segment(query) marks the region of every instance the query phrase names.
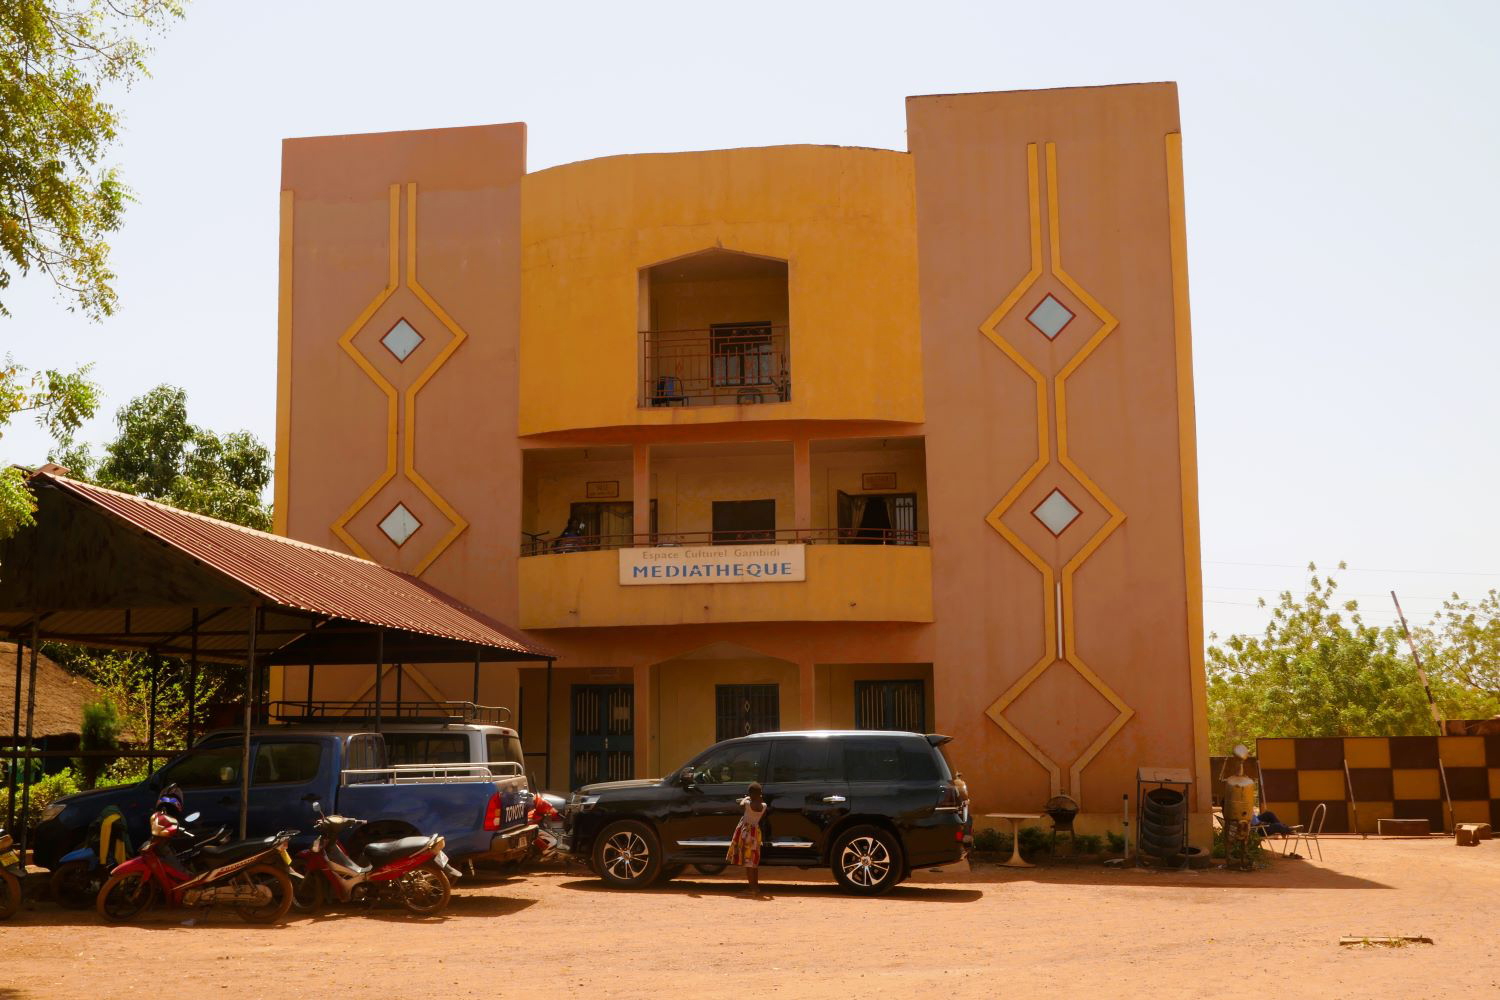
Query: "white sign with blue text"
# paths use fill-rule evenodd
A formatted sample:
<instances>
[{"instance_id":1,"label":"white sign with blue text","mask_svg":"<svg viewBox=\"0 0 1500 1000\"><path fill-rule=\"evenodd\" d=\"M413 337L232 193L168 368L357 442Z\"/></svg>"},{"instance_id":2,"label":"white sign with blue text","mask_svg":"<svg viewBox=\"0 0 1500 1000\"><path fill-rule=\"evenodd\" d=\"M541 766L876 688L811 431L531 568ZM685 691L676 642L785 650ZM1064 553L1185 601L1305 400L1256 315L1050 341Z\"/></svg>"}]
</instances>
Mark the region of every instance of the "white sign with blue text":
<instances>
[{"instance_id":1,"label":"white sign with blue text","mask_svg":"<svg viewBox=\"0 0 1500 1000\"><path fill-rule=\"evenodd\" d=\"M805 546L799 544L740 543L700 546L669 546L625 548L619 550L619 581L621 585L793 582L805 580Z\"/></svg>"}]
</instances>

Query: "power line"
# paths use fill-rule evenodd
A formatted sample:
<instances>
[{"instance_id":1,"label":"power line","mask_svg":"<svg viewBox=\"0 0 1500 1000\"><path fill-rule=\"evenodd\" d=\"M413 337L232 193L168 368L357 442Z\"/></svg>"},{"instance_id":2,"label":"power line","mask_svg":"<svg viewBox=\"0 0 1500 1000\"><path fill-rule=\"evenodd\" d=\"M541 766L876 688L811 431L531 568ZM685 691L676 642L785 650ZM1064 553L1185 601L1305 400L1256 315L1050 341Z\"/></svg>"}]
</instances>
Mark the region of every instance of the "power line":
<instances>
[{"instance_id":1,"label":"power line","mask_svg":"<svg viewBox=\"0 0 1500 1000\"><path fill-rule=\"evenodd\" d=\"M1341 569L1336 566L1333 570L1319 571L1324 573L1333 572L1367 572L1398 573L1437 576L1475 576L1500 578L1500 571L1448 571L1347 566ZM1307 565L1281 564L1211 560L1206 560L1204 565L1244 566L1266 568L1289 569L1307 571Z\"/></svg>"}]
</instances>

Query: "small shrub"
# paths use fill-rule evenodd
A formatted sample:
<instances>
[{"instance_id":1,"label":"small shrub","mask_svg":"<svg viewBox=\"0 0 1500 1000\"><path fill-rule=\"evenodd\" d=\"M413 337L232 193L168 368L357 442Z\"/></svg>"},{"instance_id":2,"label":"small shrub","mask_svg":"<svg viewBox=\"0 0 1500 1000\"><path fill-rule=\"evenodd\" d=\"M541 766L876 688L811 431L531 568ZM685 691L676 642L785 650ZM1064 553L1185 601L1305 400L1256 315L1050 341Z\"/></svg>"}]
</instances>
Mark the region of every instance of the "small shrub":
<instances>
[{"instance_id":1,"label":"small shrub","mask_svg":"<svg viewBox=\"0 0 1500 1000\"><path fill-rule=\"evenodd\" d=\"M1125 851L1126 841L1123 834L1112 831L1107 831L1105 835L1107 840L1109 853L1123 855Z\"/></svg>"},{"instance_id":2,"label":"small shrub","mask_svg":"<svg viewBox=\"0 0 1500 1000\"><path fill-rule=\"evenodd\" d=\"M1050 849L1051 843L1051 833L1039 827L1023 827L1020 832L1020 849L1023 857L1030 856Z\"/></svg>"},{"instance_id":3,"label":"small shrub","mask_svg":"<svg viewBox=\"0 0 1500 1000\"><path fill-rule=\"evenodd\" d=\"M85 751L117 750L122 724L113 701L106 697L97 702L92 702L84 704L81 726L80 750ZM83 757L74 762L80 774L80 785L85 788L94 787L100 775L112 761L99 757Z\"/></svg>"},{"instance_id":4,"label":"small shrub","mask_svg":"<svg viewBox=\"0 0 1500 1000\"><path fill-rule=\"evenodd\" d=\"M1076 835L1073 839L1075 848L1077 853L1088 855L1100 854L1105 839L1099 835L1086 834Z\"/></svg>"},{"instance_id":5,"label":"small shrub","mask_svg":"<svg viewBox=\"0 0 1500 1000\"><path fill-rule=\"evenodd\" d=\"M975 851L999 853L1002 849L1002 840L1005 841L1003 849L1009 851L1009 836L994 828L986 828L975 831L973 838Z\"/></svg>"},{"instance_id":6,"label":"small shrub","mask_svg":"<svg viewBox=\"0 0 1500 1000\"><path fill-rule=\"evenodd\" d=\"M27 812L25 816L25 824L33 830L40 821L42 811L56 799L80 791L76 773L70 769L65 769L59 773L43 777L30 787ZM19 825L22 801L22 788L18 786L10 791L13 797ZM0 815L9 815L9 810L5 805L0 805Z\"/></svg>"}]
</instances>

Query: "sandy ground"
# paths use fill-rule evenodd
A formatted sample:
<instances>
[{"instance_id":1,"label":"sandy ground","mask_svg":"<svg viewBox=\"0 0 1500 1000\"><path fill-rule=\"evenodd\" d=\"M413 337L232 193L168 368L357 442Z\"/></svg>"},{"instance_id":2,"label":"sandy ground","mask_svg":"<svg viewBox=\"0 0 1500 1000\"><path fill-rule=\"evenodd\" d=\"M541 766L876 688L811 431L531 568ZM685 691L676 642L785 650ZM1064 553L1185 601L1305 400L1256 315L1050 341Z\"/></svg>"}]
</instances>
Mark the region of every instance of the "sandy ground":
<instances>
[{"instance_id":1,"label":"sandy ground","mask_svg":"<svg viewBox=\"0 0 1500 1000\"><path fill-rule=\"evenodd\" d=\"M985 865L919 874L884 899L846 898L824 875L768 872L772 900L740 899L741 884L724 877L683 879L643 893L607 892L586 873L551 871L486 884L462 883L444 917L421 921L386 912L333 914L273 928L251 927L230 914L199 915L197 926L182 927L183 912L156 912L139 927L102 926L95 917L38 904L0 925L0 998L152 997L514 997L520 995L611 997L910 997L1078 996L1399 998L1500 995L1500 839L1469 850L1439 839L1386 841L1324 838L1324 861L1278 861L1267 872L1160 874L1061 864L1022 872ZM1395 949L1339 947L1342 934L1429 934L1436 943Z\"/></svg>"}]
</instances>

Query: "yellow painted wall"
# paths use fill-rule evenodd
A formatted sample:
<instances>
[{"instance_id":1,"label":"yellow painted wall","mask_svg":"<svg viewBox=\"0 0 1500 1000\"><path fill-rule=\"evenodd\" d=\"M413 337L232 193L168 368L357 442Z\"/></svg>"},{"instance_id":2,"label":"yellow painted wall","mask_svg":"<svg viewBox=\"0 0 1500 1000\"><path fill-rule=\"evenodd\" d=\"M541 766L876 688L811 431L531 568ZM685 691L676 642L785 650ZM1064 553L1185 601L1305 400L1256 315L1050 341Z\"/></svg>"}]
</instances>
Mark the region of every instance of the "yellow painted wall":
<instances>
[{"instance_id":1,"label":"yellow painted wall","mask_svg":"<svg viewBox=\"0 0 1500 1000\"><path fill-rule=\"evenodd\" d=\"M662 720L659 738L660 763L663 771L671 771L716 741L716 685L774 683L779 686L781 728L789 729L801 726L797 665L774 659L715 660L681 660L660 664L653 668L658 711L652 714Z\"/></svg>"},{"instance_id":2,"label":"yellow painted wall","mask_svg":"<svg viewBox=\"0 0 1500 1000\"><path fill-rule=\"evenodd\" d=\"M570 164L526 175L522 201L522 276L519 398L521 434L621 425L800 419L875 419L914 422L923 420L921 351L918 330L913 172L909 156L899 152L832 147L795 146L613 157ZM788 260L792 400L786 403L740 406L639 408L639 269L715 246Z\"/></svg>"},{"instance_id":3,"label":"yellow painted wall","mask_svg":"<svg viewBox=\"0 0 1500 1000\"><path fill-rule=\"evenodd\" d=\"M918 546L812 545L807 547L805 582L619 586L618 552L611 550L554 554L519 559L520 627L530 629L738 622L840 621L849 622L932 622L932 550Z\"/></svg>"},{"instance_id":4,"label":"yellow painted wall","mask_svg":"<svg viewBox=\"0 0 1500 1000\"><path fill-rule=\"evenodd\" d=\"M794 528L793 471L791 449L787 446L785 455L739 455L728 458L688 457L653 460L652 467L657 491L659 527L662 532L707 532L712 530L712 510L714 501L772 499L776 504L776 526L779 531Z\"/></svg>"},{"instance_id":5,"label":"yellow painted wall","mask_svg":"<svg viewBox=\"0 0 1500 1000\"><path fill-rule=\"evenodd\" d=\"M561 462L527 470L523 496L522 520L523 530L534 532L548 531L554 539L565 527L573 502L624 502L633 500L632 462L627 458L623 460ZM619 485L619 496L606 498L590 498L587 494L587 483L592 481L616 481Z\"/></svg>"}]
</instances>

